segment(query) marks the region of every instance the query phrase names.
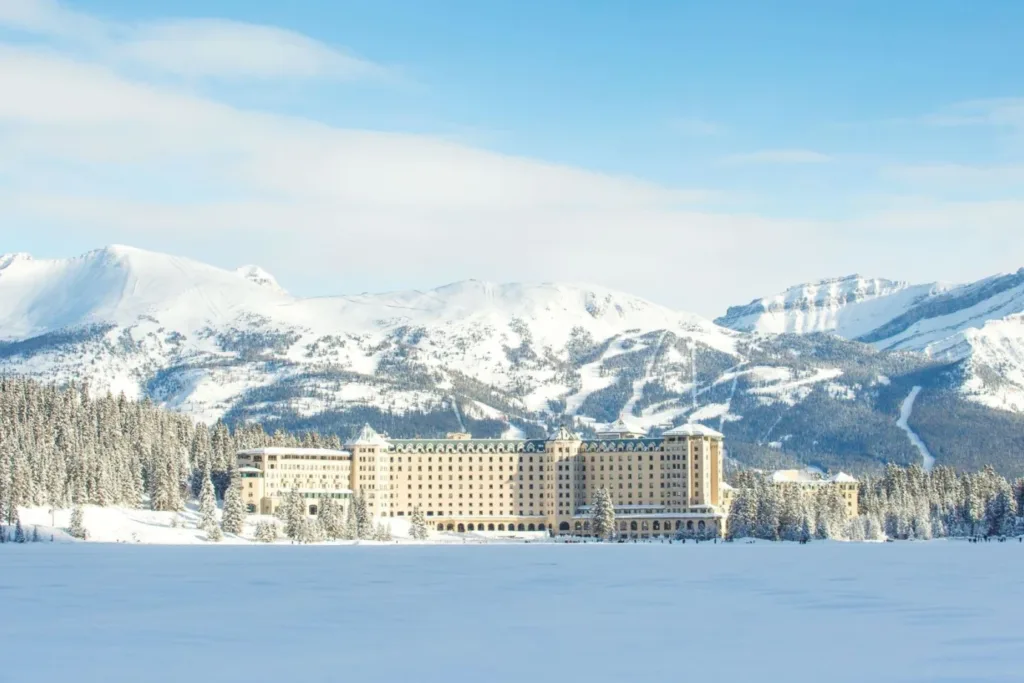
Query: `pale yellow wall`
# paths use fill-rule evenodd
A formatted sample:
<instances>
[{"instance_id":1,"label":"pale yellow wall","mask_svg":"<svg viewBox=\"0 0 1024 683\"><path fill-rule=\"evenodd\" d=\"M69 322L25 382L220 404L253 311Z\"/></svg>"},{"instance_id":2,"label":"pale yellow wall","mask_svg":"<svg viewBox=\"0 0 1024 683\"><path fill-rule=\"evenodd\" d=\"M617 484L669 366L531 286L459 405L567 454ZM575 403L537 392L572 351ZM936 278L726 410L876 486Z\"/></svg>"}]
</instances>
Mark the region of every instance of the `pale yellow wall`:
<instances>
[{"instance_id":1,"label":"pale yellow wall","mask_svg":"<svg viewBox=\"0 0 1024 683\"><path fill-rule=\"evenodd\" d=\"M259 467L265 474L263 495L277 506L293 485L328 492L342 488L363 493L375 518L408 517L419 507L432 530L439 524L487 525L530 524L556 530L566 524L574 532L578 507L591 504L598 489L607 488L616 506L661 506L657 512L684 516L696 505L714 506L720 514L724 502L720 497L722 441L708 437L690 436L666 437L658 448L652 440L552 440L544 443L544 452L527 452L524 441L480 440L462 438L446 440L394 440L391 445L352 445L350 459L326 460L266 456L260 461L240 455L239 464ZM682 519L682 525L703 519L709 530L717 527L717 520L696 515ZM658 519L661 533L668 521L674 534L676 518ZM604 451L611 444L628 450ZM653 523L648 529L637 532L654 533Z\"/></svg>"},{"instance_id":2,"label":"pale yellow wall","mask_svg":"<svg viewBox=\"0 0 1024 683\"><path fill-rule=\"evenodd\" d=\"M311 495L308 505L315 505L315 497L349 490L351 482L351 461L349 456L337 454L328 455L301 453L298 448L294 454L238 454L239 467L255 467L261 471L262 478L243 478L243 503L254 505L259 513L272 514L282 503L287 494L294 488ZM347 505L347 498L339 498L339 502Z\"/></svg>"}]
</instances>

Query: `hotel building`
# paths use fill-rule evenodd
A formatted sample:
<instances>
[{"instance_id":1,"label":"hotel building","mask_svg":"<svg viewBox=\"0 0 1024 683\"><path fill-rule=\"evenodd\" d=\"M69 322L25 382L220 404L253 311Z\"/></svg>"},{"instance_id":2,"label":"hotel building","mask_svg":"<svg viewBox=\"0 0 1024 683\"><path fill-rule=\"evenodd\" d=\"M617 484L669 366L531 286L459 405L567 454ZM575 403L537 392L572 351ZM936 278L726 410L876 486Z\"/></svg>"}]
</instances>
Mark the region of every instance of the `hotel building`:
<instances>
[{"instance_id":1,"label":"hotel building","mask_svg":"<svg viewBox=\"0 0 1024 683\"><path fill-rule=\"evenodd\" d=\"M653 439L618 422L592 439L583 439L563 427L547 439L475 439L467 434L450 434L444 439L390 439L365 426L341 451L294 448L263 448L238 453L243 480L243 496L250 510L268 514L276 510L293 487L309 499L309 514L317 514L317 498L331 495L347 506L353 491L363 494L375 519L409 517L419 507L432 530L458 532L540 531L555 534L591 535L591 505L598 489L607 488L615 505L617 530L619 537L647 537L685 535L717 535L723 532L730 490L722 479L723 435L700 424L678 426Z\"/></svg>"},{"instance_id":2,"label":"hotel building","mask_svg":"<svg viewBox=\"0 0 1024 683\"><path fill-rule=\"evenodd\" d=\"M851 518L858 516L859 486L857 479L843 472L830 476L826 476L815 470L799 469L791 469L789 470L779 470L772 473L770 481L777 486L796 486L806 492L812 492L823 486L833 486L838 488L840 494L844 499L846 515Z\"/></svg>"}]
</instances>

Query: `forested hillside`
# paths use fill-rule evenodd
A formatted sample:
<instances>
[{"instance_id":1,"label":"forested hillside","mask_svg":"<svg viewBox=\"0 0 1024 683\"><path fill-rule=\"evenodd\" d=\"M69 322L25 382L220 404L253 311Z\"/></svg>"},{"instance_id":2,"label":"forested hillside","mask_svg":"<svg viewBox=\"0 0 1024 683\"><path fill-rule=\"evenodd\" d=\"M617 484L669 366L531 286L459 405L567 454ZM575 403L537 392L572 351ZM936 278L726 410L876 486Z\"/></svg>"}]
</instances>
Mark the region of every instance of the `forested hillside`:
<instances>
[{"instance_id":1,"label":"forested hillside","mask_svg":"<svg viewBox=\"0 0 1024 683\"><path fill-rule=\"evenodd\" d=\"M199 492L200 474L208 464L219 498L227 485L231 463L236 450L272 445L313 445L341 447L336 435L322 441L313 434L300 439L282 432L268 436L260 426L240 426L231 431L222 423L209 427L186 416L155 407L149 400L135 401L109 395L91 399L87 387L80 385L59 388L24 379L4 378L0 380L0 510L4 519L12 519L15 506L48 506L65 507L84 504L138 506L145 503L157 510L180 510L187 499Z\"/></svg>"}]
</instances>

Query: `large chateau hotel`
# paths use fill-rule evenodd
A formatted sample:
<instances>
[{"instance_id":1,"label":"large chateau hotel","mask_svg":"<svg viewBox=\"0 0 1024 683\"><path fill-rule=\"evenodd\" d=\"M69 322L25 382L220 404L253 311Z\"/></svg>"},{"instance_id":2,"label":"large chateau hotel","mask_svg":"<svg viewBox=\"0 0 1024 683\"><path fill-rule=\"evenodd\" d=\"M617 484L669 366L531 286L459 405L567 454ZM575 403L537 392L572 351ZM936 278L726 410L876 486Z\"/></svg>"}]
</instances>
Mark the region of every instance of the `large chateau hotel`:
<instances>
[{"instance_id":1,"label":"large chateau hotel","mask_svg":"<svg viewBox=\"0 0 1024 683\"><path fill-rule=\"evenodd\" d=\"M682 425L651 439L619 422L592 438L583 439L563 427L547 439L476 439L458 432L443 439L395 439L382 436L367 425L341 450L301 448L262 448L238 453L245 502L252 513L272 514L294 488L307 498L309 514L317 514L318 499L333 497L347 505L354 491L362 494L376 519L410 517L418 507L431 530L458 532L542 531L557 534L590 535L591 505L599 488L608 489L614 503L619 536L633 537L692 535L722 534L730 490L723 480L723 438L719 432L698 424Z\"/></svg>"}]
</instances>

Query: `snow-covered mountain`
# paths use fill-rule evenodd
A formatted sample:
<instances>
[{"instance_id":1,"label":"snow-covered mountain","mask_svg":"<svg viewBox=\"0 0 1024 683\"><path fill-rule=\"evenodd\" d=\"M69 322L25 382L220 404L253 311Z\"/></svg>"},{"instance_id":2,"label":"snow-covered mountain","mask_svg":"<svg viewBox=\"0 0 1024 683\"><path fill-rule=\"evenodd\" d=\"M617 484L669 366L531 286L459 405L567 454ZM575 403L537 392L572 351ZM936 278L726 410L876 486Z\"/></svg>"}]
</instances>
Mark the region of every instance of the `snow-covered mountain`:
<instances>
[{"instance_id":1,"label":"snow-covered mountain","mask_svg":"<svg viewBox=\"0 0 1024 683\"><path fill-rule=\"evenodd\" d=\"M943 291L944 287L937 284L912 286L905 282L867 278L857 275L852 275L794 286L779 294L758 299L744 306L730 307L724 316L717 319L717 324L737 330L779 334L794 333L829 332L851 340L873 331L932 294Z\"/></svg>"},{"instance_id":2,"label":"snow-covered mountain","mask_svg":"<svg viewBox=\"0 0 1024 683\"><path fill-rule=\"evenodd\" d=\"M881 350L907 350L923 352L930 357L950 362L963 361L967 375L962 386L966 395L979 402L1007 410L1024 411L1024 343L1021 316L1024 312L1024 268L1014 273L998 275L965 285L931 283L918 285L852 276L791 287L781 294L758 299L745 306L732 307L715 323L740 331L801 334L822 332L870 344Z\"/></svg>"},{"instance_id":3,"label":"snow-covered mountain","mask_svg":"<svg viewBox=\"0 0 1024 683\"><path fill-rule=\"evenodd\" d=\"M920 458L898 421L900 406L914 386L924 385L908 421L927 442L946 427L938 414L970 394L981 412L972 418L988 435L1005 433L1006 387L1024 383L1018 334L1024 322L996 313L1013 309L1014 288L997 279L965 288L931 285L922 287L853 278L807 286L732 311L719 324L602 287L559 284L496 284L468 280L431 290L303 299L288 294L270 274L253 265L229 271L186 259L114 245L70 259L36 260L24 254L0 256L0 373L18 373L49 381L87 380L94 391L125 392L205 420L260 421L271 427L341 432L367 420L397 436L468 430L480 435L536 435L563 420L586 432L623 418L631 427L655 430L693 419L727 432L733 458L752 463L853 467ZM971 434L962 431L946 438L949 449L927 443L941 465L967 456ZM933 330L926 354L889 350L910 348ZM966 323L942 337L957 316ZM835 334L863 339L871 345L839 339ZM803 335L764 334L792 330Z\"/></svg>"}]
</instances>

